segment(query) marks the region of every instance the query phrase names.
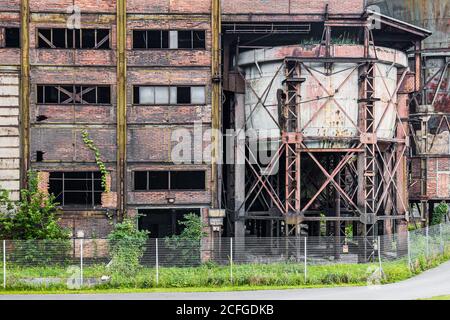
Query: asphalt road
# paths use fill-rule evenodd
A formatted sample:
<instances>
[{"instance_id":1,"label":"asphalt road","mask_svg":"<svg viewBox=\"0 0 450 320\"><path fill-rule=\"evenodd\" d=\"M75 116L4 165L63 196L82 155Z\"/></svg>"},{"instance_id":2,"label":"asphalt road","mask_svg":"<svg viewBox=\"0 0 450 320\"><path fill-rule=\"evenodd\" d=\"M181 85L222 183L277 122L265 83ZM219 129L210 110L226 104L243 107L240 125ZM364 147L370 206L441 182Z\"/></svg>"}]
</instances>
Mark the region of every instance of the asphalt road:
<instances>
[{"instance_id":1,"label":"asphalt road","mask_svg":"<svg viewBox=\"0 0 450 320\"><path fill-rule=\"evenodd\" d=\"M107 294L61 294L55 295L51 294L41 295L0 295L0 300L162 300L261 300L373 300L377 300L381 299L392 300L402 300L424 298L450 294L450 262L447 262L435 268L427 271L413 278L393 284L373 286L306 289L268 290L224 292L186 292L164 293L129 293L123 294L119 293Z\"/></svg>"}]
</instances>

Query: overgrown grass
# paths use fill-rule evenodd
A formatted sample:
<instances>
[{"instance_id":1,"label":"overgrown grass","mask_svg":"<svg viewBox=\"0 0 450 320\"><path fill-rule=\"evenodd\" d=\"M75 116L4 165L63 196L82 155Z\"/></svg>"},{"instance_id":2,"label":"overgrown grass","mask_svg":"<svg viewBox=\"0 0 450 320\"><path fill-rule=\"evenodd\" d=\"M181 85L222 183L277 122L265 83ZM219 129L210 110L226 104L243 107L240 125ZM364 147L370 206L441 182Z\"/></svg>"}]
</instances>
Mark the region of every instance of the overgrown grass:
<instances>
[{"instance_id":1,"label":"overgrown grass","mask_svg":"<svg viewBox=\"0 0 450 320\"><path fill-rule=\"evenodd\" d=\"M450 300L450 295L446 295L444 296L438 296L430 298L422 299L419 300Z\"/></svg>"},{"instance_id":2,"label":"overgrown grass","mask_svg":"<svg viewBox=\"0 0 450 320\"><path fill-rule=\"evenodd\" d=\"M82 290L71 291L67 289L67 281L70 275L65 267L59 266L23 267L8 265L7 274L7 287L5 293L26 291L59 292L72 292L122 290L139 290L182 291L203 288L202 291L209 290L222 290L278 288L294 288L327 286L366 285L373 277L378 275L377 264L345 264L313 265L307 266L307 276L305 281L304 268L302 263L247 264L233 265L233 274L231 278L230 267L208 263L197 267L160 267L159 272L159 283L156 282L156 269L143 267L132 277L119 274L114 274L104 265L97 265L85 266L83 270L85 285L92 279L98 280L103 276L111 276L109 281L89 287L88 285ZM380 283L391 283L406 279L450 259L450 250L446 250L443 255L433 255L427 259L422 255L414 259L410 270L406 259L383 263L383 277L379 278ZM35 279L38 278L61 280L57 283L37 284L24 283L23 279Z\"/></svg>"}]
</instances>

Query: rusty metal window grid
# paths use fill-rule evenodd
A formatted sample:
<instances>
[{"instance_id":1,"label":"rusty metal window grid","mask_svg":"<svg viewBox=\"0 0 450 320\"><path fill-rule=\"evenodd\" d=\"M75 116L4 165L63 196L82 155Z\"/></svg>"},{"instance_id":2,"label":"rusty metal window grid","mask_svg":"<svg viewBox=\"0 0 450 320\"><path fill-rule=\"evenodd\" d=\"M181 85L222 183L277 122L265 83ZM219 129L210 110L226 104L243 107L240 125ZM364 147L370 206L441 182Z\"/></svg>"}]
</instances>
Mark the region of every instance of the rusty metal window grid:
<instances>
[{"instance_id":1,"label":"rusty metal window grid","mask_svg":"<svg viewBox=\"0 0 450 320\"><path fill-rule=\"evenodd\" d=\"M138 29L133 30L132 37L133 49L140 50L156 50L160 49L171 50L206 50L206 30L182 30L154 29ZM150 46L150 33L154 33L159 31L159 46ZM177 47L170 47L170 32L172 31L177 32ZM180 40L180 36L184 32L187 36L184 40ZM138 44L138 37L142 36L143 38L141 44ZM190 45L186 45L180 46L180 41L184 41Z\"/></svg>"},{"instance_id":2,"label":"rusty metal window grid","mask_svg":"<svg viewBox=\"0 0 450 320\"><path fill-rule=\"evenodd\" d=\"M83 49L106 50L110 50L110 29L80 29L46 28L39 28L37 34L37 48L42 49ZM61 32L62 30L64 34L62 39L57 39L65 44L63 45L59 45L55 44L56 41L55 36L55 32ZM93 45L88 43L88 33L93 31Z\"/></svg>"},{"instance_id":3,"label":"rusty metal window grid","mask_svg":"<svg viewBox=\"0 0 450 320\"><path fill-rule=\"evenodd\" d=\"M100 105L111 105L111 87L106 85L53 85L48 84L44 85L36 85L36 104L57 104L70 105L77 104ZM47 101L46 97L47 93L49 94L50 90L57 90L57 96L56 100ZM94 90L94 97L89 97L86 95ZM85 100L89 99L89 101Z\"/></svg>"},{"instance_id":4,"label":"rusty metal window grid","mask_svg":"<svg viewBox=\"0 0 450 320\"><path fill-rule=\"evenodd\" d=\"M67 206L74 207L80 206L95 208L97 205L101 205L101 196L99 197L103 191L101 184L101 177L100 172L93 171L89 172L81 172L81 173L87 174L85 178L80 178L66 177L66 175L80 172L50 172L49 185L49 192L55 195L57 203L58 201L63 208ZM89 195L91 199L90 203L86 202L84 206L80 203L67 203L68 201L66 199L69 194L84 194ZM78 189L66 189L66 186L72 182L86 182L84 190ZM54 184L59 181L61 184L60 188ZM56 191L60 190L59 194L51 191ZM60 177L55 177L55 175L60 175ZM58 200L62 200L59 202Z\"/></svg>"},{"instance_id":5,"label":"rusty metal window grid","mask_svg":"<svg viewBox=\"0 0 450 320\"><path fill-rule=\"evenodd\" d=\"M175 86L153 85L134 85L133 88L133 95L132 100L134 105L164 106L177 105L198 105L202 106L207 104L207 97L206 86L196 85L179 85ZM168 93L168 102L156 102L157 97L155 91L153 98L153 102L141 102L140 93L141 89L145 89L146 88L151 89L162 88L167 89ZM179 102L178 91L179 88L189 88L190 92L189 102ZM200 102L193 103L193 98L192 89L195 88L204 88L204 95L202 101ZM172 89L174 89L174 93L172 96Z\"/></svg>"},{"instance_id":6,"label":"rusty metal window grid","mask_svg":"<svg viewBox=\"0 0 450 320\"><path fill-rule=\"evenodd\" d=\"M149 170L145 171L133 171L133 191L138 192L143 192L172 191L206 191L206 178L207 178L205 170ZM177 173L184 173L199 174L198 181L201 185L201 187L189 188L172 187L173 184L175 184L173 175ZM150 181L151 177L149 176L153 173L162 174L164 173L167 174L167 188L153 188ZM141 187L137 188L136 186L137 174L142 174L145 173L146 177L146 185L145 189Z\"/></svg>"}]
</instances>

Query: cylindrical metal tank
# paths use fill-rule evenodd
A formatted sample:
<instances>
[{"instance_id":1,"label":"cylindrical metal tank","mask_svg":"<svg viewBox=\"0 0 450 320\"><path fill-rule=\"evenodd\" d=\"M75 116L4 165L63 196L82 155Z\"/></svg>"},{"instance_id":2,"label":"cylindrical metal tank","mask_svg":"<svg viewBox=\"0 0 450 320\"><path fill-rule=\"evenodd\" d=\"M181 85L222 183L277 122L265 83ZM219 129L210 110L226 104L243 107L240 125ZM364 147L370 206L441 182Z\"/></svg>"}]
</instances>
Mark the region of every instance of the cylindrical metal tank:
<instances>
[{"instance_id":1,"label":"cylindrical metal tank","mask_svg":"<svg viewBox=\"0 0 450 320\"><path fill-rule=\"evenodd\" d=\"M349 146L348 138L357 138L359 134L357 126L359 113L358 104L360 86L359 75L359 64L348 58L348 62L334 62L328 74L323 62L304 61L304 65L309 70L302 70L301 77L305 79L301 87L301 94L300 117L299 125L305 138L313 138L317 140L304 142L308 148L344 148ZM247 123L247 129L252 129L259 133L259 137L280 138L280 131L277 125L278 117L278 102L277 90L282 89L285 76L283 61L286 57L309 57L317 49L310 46L285 46L268 49L260 49L248 51L240 54L238 64L243 70L246 80L245 111ZM389 139L394 137L394 127L396 119L395 107L396 99L395 91L397 84L397 74L398 68L406 68L408 59L404 53L392 49L382 48L377 48L377 54L380 59L376 64L375 73L375 79L376 97L380 99L375 105L375 125L379 127L377 134L378 139ZM342 57L362 56L363 46L355 45L337 45L333 47L334 56Z\"/></svg>"}]
</instances>

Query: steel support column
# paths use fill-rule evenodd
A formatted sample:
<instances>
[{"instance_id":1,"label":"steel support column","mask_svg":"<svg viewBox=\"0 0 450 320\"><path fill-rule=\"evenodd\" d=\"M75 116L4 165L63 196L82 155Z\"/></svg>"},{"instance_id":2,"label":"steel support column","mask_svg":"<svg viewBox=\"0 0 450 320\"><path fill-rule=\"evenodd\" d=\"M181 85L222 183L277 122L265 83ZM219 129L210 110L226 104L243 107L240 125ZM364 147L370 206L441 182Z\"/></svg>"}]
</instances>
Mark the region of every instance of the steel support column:
<instances>
[{"instance_id":1,"label":"steel support column","mask_svg":"<svg viewBox=\"0 0 450 320\"><path fill-rule=\"evenodd\" d=\"M20 123L21 159L20 188L27 188L27 175L30 168L30 87L30 71L29 48L29 22L30 18L29 9L29 0L21 0L21 27L20 29L21 63L20 94Z\"/></svg>"},{"instance_id":2,"label":"steel support column","mask_svg":"<svg viewBox=\"0 0 450 320\"><path fill-rule=\"evenodd\" d=\"M212 58L211 65L212 87L212 99L211 103L212 117L212 128L213 132L212 137L211 173L211 192L212 198L211 200L213 208L221 208L221 172L220 167L221 143L221 137L219 133L221 128L220 124L221 110L221 85L220 56L221 58L220 45L221 19L221 0L212 0L212 14L211 18L212 40Z\"/></svg>"},{"instance_id":3,"label":"steel support column","mask_svg":"<svg viewBox=\"0 0 450 320\"><path fill-rule=\"evenodd\" d=\"M117 14L116 19L117 27L117 171L116 179L117 183L117 207L119 220L123 219L126 213L127 194L126 173L126 152L127 136L126 103L127 105L126 96L126 0L117 0Z\"/></svg>"}]
</instances>

